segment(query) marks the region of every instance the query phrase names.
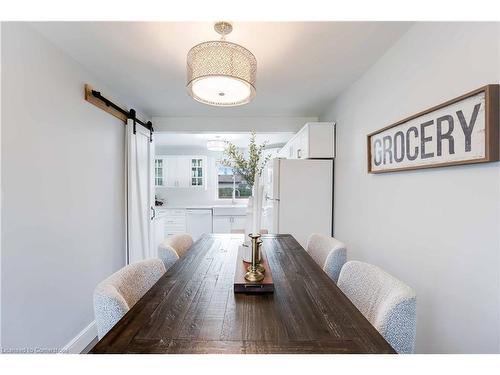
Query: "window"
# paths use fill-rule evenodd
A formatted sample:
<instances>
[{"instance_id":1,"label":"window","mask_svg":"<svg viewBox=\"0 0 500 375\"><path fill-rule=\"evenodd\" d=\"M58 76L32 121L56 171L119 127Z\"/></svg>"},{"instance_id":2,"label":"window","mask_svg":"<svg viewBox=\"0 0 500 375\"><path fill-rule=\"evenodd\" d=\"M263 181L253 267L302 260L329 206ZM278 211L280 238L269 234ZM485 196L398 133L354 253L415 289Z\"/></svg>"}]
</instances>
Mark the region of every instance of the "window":
<instances>
[{"instance_id":1,"label":"window","mask_svg":"<svg viewBox=\"0 0 500 375\"><path fill-rule=\"evenodd\" d=\"M194 158L192 159L191 160L191 186L202 186L203 184L203 159L199 158Z\"/></svg>"},{"instance_id":2,"label":"window","mask_svg":"<svg viewBox=\"0 0 500 375\"><path fill-rule=\"evenodd\" d=\"M223 166L218 166L218 199L233 199L233 190L235 199L247 199L251 196L252 192L250 186L243 180L241 175L237 174L235 176L233 169L229 167Z\"/></svg>"},{"instance_id":3,"label":"window","mask_svg":"<svg viewBox=\"0 0 500 375\"><path fill-rule=\"evenodd\" d=\"M163 186L163 159L155 159L155 185L158 186Z\"/></svg>"}]
</instances>

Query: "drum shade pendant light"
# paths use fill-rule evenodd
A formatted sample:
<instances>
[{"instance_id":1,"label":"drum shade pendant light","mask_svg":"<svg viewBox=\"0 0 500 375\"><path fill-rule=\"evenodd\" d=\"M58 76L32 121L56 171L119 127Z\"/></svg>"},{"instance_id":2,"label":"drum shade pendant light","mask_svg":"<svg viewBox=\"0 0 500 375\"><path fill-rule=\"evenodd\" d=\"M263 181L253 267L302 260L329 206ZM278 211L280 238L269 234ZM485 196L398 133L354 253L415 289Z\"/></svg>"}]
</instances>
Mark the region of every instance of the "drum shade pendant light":
<instances>
[{"instance_id":1,"label":"drum shade pendant light","mask_svg":"<svg viewBox=\"0 0 500 375\"><path fill-rule=\"evenodd\" d=\"M225 150L226 146L226 144L224 140L223 140L218 137L215 138L217 139L212 139L207 141L207 149L210 151L216 151L220 152Z\"/></svg>"},{"instance_id":2,"label":"drum shade pendant light","mask_svg":"<svg viewBox=\"0 0 500 375\"><path fill-rule=\"evenodd\" d=\"M253 54L248 50L240 45L225 40L226 36L232 31L232 25L227 22L219 22L214 25L215 31L221 35L221 39L217 41L207 41L194 46L187 54L187 88L189 95L199 102L214 106L239 106L250 102L255 96L256 91L255 87L257 62Z\"/></svg>"}]
</instances>

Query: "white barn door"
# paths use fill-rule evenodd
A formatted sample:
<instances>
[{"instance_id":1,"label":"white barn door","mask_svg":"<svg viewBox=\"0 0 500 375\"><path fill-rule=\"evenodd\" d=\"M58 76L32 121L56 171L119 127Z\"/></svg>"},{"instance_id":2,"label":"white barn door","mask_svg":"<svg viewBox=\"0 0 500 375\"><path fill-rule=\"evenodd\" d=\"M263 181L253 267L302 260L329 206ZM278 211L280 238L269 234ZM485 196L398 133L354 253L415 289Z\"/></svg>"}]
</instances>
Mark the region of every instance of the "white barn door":
<instances>
[{"instance_id":1,"label":"white barn door","mask_svg":"<svg viewBox=\"0 0 500 375\"><path fill-rule=\"evenodd\" d=\"M156 256L155 252L152 245L153 239L154 197L153 163L154 161L154 143L151 142L151 134L149 130L137 123L135 127L136 131L134 135L134 121L129 119L127 123L127 241L127 265L142 260Z\"/></svg>"}]
</instances>

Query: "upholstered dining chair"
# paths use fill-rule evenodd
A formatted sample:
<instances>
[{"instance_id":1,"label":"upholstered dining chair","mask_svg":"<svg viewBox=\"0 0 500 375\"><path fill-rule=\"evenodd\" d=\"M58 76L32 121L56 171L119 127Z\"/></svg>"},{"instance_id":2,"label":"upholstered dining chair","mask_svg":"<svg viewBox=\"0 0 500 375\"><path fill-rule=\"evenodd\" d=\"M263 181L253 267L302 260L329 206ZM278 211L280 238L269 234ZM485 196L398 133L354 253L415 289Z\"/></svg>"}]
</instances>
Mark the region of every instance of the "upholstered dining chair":
<instances>
[{"instance_id":1,"label":"upholstered dining chair","mask_svg":"<svg viewBox=\"0 0 500 375\"><path fill-rule=\"evenodd\" d=\"M93 297L95 317L99 340L125 315L146 292L153 286L166 271L164 264L160 259L153 258L131 264L121 269L113 274L97 285Z\"/></svg>"},{"instance_id":2,"label":"upholstered dining chair","mask_svg":"<svg viewBox=\"0 0 500 375\"><path fill-rule=\"evenodd\" d=\"M347 250L345 244L332 237L315 233L308 238L306 246L306 250L309 254L322 268L334 282L337 282L342 266L344 265L347 259Z\"/></svg>"},{"instance_id":3,"label":"upholstered dining chair","mask_svg":"<svg viewBox=\"0 0 500 375\"><path fill-rule=\"evenodd\" d=\"M415 344L416 328L416 295L410 287L378 267L359 261L349 261L342 267L338 282L338 286L344 293L396 351L402 354L413 353Z\"/></svg>"},{"instance_id":4,"label":"upholstered dining chair","mask_svg":"<svg viewBox=\"0 0 500 375\"><path fill-rule=\"evenodd\" d=\"M158 246L158 257L163 261L165 266L167 270L181 257L186 254L193 244L193 240L190 234L177 234L167 238Z\"/></svg>"},{"instance_id":5,"label":"upholstered dining chair","mask_svg":"<svg viewBox=\"0 0 500 375\"><path fill-rule=\"evenodd\" d=\"M179 259L179 255L177 253L172 247L168 241L169 240L166 240L159 244L157 251L158 252L158 256L162 261L164 264L166 270L167 270Z\"/></svg>"}]
</instances>

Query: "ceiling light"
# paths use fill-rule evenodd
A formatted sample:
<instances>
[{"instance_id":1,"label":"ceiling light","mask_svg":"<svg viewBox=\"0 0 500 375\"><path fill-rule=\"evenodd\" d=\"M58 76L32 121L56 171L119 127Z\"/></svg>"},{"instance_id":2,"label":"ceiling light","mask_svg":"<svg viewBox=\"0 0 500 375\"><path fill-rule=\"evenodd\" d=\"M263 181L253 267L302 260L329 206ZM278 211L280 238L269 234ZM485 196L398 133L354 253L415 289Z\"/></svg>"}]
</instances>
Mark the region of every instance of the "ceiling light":
<instances>
[{"instance_id":1,"label":"ceiling light","mask_svg":"<svg viewBox=\"0 0 500 375\"><path fill-rule=\"evenodd\" d=\"M207 149L210 151L216 151L220 152L225 150L226 145L224 140L220 139L214 139L212 140L208 140L207 143Z\"/></svg>"},{"instance_id":2,"label":"ceiling light","mask_svg":"<svg viewBox=\"0 0 500 375\"><path fill-rule=\"evenodd\" d=\"M215 31L221 35L221 40L204 42L195 46L187 54L187 89L190 96L202 103L215 106L236 106L248 103L255 97L255 88L257 63L253 54L248 50L240 45L225 41L225 36L232 31L232 25L227 22L219 22L214 25Z\"/></svg>"}]
</instances>

